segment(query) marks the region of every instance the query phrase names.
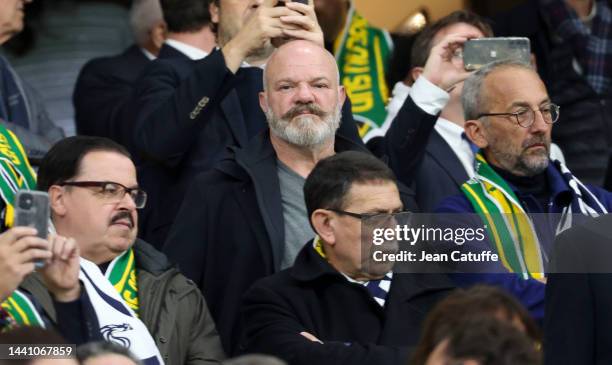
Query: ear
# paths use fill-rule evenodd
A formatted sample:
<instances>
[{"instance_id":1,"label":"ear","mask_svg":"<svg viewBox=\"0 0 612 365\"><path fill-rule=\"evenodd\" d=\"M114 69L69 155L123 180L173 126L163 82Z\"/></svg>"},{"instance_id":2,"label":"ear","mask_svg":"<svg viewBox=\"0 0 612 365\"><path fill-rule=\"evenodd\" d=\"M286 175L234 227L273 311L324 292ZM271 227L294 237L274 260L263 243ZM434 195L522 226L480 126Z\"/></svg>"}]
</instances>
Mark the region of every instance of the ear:
<instances>
[{"instance_id":1,"label":"ear","mask_svg":"<svg viewBox=\"0 0 612 365\"><path fill-rule=\"evenodd\" d=\"M151 30L151 36L152 42L158 51L162 46L167 36L167 28L166 23L162 20L160 20Z\"/></svg>"},{"instance_id":2,"label":"ear","mask_svg":"<svg viewBox=\"0 0 612 365\"><path fill-rule=\"evenodd\" d=\"M346 90L343 85L339 85L338 90L338 105L343 106L346 99Z\"/></svg>"},{"instance_id":3,"label":"ear","mask_svg":"<svg viewBox=\"0 0 612 365\"><path fill-rule=\"evenodd\" d=\"M333 217L328 210L321 209L317 209L312 213L311 217L311 221L316 233L324 241L331 246L335 245L335 233L333 229L332 224Z\"/></svg>"},{"instance_id":4,"label":"ear","mask_svg":"<svg viewBox=\"0 0 612 365\"><path fill-rule=\"evenodd\" d=\"M264 113L267 113L269 109L268 101L267 100L267 96L265 91L261 91L263 92L259 92L259 103L260 107Z\"/></svg>"},{"instance_id":5,"label":"ear","mask_svg":"<svg viewBox=\"0 0 612 365\"><path fill-rule=\"evenodd\" d=\"M412 80L411 80L413 84L423 72L423 67L414 67L409 71L409 75Z\"/></svg>"},{"instance_id":6,"label":"ear","mask_svg":"<svg viewBox=\"0 0 612 365\"><path fill-rule=\"evenodd\" d=\"M481 120L467 120L464 125L466 135L474 144L480 148L484 148L488 147L488 141L486 133L485 128Z\"/></svg>"},{"instance_id":7,"label":"ear","mask_svg":"<svg viewBox=\"0 0 612 365\"><path fill-rule=\"evenodd\" d=\"M65 199L66 197L64 188L56 185L52 185L48 191L51 211L52 215L61 216L59 217L66 215L67 209L66 210Z\"/></svg>"},{"instance_id":8,"label":"ear","mask_svg":"<svg viewBox=\"0 0 612 365\"><path fill-rule=\"evenodd\" d=\"M212 23L217 24L219 23L219 7L213 2L215 1L211 1L209 5L209 10L211 18Z\"/></svg>"}]
</instances>

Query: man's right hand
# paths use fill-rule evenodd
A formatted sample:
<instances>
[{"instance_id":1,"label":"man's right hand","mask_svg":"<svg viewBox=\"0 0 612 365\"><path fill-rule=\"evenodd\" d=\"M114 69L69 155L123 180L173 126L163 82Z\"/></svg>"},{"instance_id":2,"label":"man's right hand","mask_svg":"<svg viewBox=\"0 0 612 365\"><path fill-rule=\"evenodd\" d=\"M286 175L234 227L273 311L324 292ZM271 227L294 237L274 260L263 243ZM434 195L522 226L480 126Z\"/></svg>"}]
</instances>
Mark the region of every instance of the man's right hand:
<instances>
[{"instance_id":1,"label":"man's right hand","mask_svg":"<svg viewBox=\"0 0 612 365\"><path fill-rule=\"evenodd\" d=\"M470 32L461 32L447 35L437 44L432 47L430 54L424 67L422 75L429 81L444 90L448 92L458 83L463 81L472 73L465 70L463 60L457 55L466 41L473 38L479 38L481 34Z\"/></svg>"},{"instance_id":2,"label":"man's right hand","mask_svg":"<svg viewBox=\"0 0 612 365\"><path fill-rule=\"evenodd\" d=\"M286 6L282 6L276 7L278 0L264 0L263 2L244 25L237 35L226 44L222 50L228 69L235 73L247 56L264 47L274 38L280 38L285 36L292 31L296 33L300 30L299 24L308 24L312 25L312 17L309 12L305 14L291 9ZM310 32L321 29L318 26ZM282 21L281 18L292 20L290 21Z\"/></svg>"},{"instance_id":3,"label":"man's right hand","mask_svg":"<svg viewBox=\"0 0 612 365\"><path fill-rule=\"evenodd\" d=\"M26 276L35 270L35 262L49 260L52 256L48 241L36 236L37 232L36 229L29 227L13 227L0 235L0 301L4 301L21 283Z\"/></svg>"}]
</instances>

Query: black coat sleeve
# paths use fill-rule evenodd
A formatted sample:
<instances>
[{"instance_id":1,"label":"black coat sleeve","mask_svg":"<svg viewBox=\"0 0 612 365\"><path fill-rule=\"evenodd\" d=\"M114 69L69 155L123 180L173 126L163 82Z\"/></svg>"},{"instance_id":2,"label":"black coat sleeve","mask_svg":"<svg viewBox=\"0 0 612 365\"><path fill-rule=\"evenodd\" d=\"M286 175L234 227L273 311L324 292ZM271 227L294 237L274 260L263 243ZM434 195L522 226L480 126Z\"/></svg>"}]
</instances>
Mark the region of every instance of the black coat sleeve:
<instances>
[{"instance_id":1,"label":"black coat sleeve","mask_svg":"<svg viewBox=\"0 0 612 365\"><path fill-rule=\"evenodd\" d=\"M110 75L106 70L105 59L89 61L83 68L78 76L73 95L73 102L75 110L75 119L78 135L100 136L110 138L122 144L127 144L125 127L134 127L125 114L128 110L129 104L128 102L132 96L134 85L125 80ZM124 123L130 124L124 127Z\"/></svg>"},{"instance_id":2,"label":"black coat sleeve","mask_svg":"<svg viewBox=\"0 0 612 365\"><path fill-rule=\"evenodd\" d=\"M423 158L428 139L433 130L438 116L429 114L416 105L412 98L408 96L402 107L393 121L385 136L372 141L368 143L373 153L387 162L399 181L409 187L413 180L416 170Z\"/></svg>"},{"instance_id":3,"label":"black coat sleeve","mask_svg":"<svg viewBox=\"0 0 612 365\"><path fill-rule=\"evenodd\" d=\"M185 154L197 139L199 132L210 119L217 103L219 103L231 88L234 74L226 67L224 57L220 51L214 51L204 59L197 61L184 61L193 68L186 78L171 64L174 60L159 60L153 63L137 86L136 105L137 113L133 137L135 148L146 156L162 163L168 167L174 167L178 165Z\"/></svg>"},{"instance_id":4,"label":"black coat sleeve","mask_svg":"<svg viewBox=\"0 0 612 365\"><path fill-rule=\"evenodd\" d=\"M306 365L315 364L319 365L358 364L368 365L391 364L402 364L406 362L408 352L407 348L384 346L366 343L360 343L328 342L322 339L323 343L314 342L302 336L300 332L307 332L316 337L317 334L301 325L299 321L286 301L274 291L261 285L256 284L245 296L243 304L243 339L241 347L241 351L248 353L262 353L276 356L293 365Z\"/></svg>"}]
</instances>

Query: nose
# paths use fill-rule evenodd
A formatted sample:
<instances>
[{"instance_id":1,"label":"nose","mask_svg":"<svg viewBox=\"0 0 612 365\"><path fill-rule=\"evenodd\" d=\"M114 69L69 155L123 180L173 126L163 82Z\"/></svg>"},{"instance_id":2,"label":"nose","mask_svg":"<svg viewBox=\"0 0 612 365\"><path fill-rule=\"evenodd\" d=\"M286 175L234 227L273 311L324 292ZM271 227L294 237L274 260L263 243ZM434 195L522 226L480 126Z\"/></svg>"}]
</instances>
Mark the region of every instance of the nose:
<instances>
[{"instance_id":1,"label":"nose","mask_svg":"<svg viewBox=\"0 0 612 365\"><path fill-rule=\"evenodd\" d=\"M130 194L126 192L123 196L119 203L119 207L131 211L133 211L137 209L136 204L134 200Z\"/></svg>"},{"instance_id":2,"label":"nose","mask_svg":"<svg viewBox=\"0 0 612 365\"><path fill-rule=\"evenodd\" d=\"M311 89L309 85L303 84L301 84L297 87L296 100L297 101L305 104L314 102L315 100L314 94Z\"/></svg>"},{"instance_id":3,"label":"nose","mask_svg":"<svg viewBox=\"0 0 612 365\"><path fill-rule=\"evenodd\" d=\"M531 126L530 131L535 134L537 133L546 132L551 126L551 124L546 123L543 116L542 112L538 110L535 110L534 115L534 121L532 125Z\"/></svg>"}]
</instances>

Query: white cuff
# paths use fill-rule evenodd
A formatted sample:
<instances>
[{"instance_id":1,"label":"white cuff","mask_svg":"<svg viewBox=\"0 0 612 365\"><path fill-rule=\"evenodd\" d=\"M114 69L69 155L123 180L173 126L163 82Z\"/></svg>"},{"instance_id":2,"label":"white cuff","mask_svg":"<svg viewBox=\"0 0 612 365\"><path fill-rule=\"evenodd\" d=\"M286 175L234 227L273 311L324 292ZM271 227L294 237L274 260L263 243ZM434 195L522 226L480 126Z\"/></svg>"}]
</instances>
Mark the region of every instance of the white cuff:
<instances>
[{"instance_id":1,"label":"white cuff","mask_svg":"<svg viewBox=\"0 0 612 365\"><path fill-rule=\"evenodd\" d=\"M450 97L448 93L431 82L421 75L413 85L410 91L410 95L416 105L430 115L435 115L439 114L449 101Z\"/></svg>"}]
</instances>

